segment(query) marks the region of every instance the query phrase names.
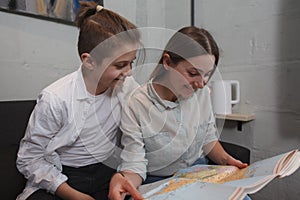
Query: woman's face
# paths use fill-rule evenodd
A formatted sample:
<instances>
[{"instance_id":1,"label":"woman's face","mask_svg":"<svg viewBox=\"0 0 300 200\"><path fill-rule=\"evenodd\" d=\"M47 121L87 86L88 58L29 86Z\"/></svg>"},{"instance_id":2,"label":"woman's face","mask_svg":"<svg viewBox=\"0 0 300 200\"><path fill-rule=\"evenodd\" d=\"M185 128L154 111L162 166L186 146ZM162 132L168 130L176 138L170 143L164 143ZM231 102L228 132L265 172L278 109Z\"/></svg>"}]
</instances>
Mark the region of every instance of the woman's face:
<instances>
[{"instance_id":1,"label":"woman's face","mask_svg":"<svg viewBox=\"0 0 300 200\"><path fill-rule=\"evenodd\" d=\"M198 88L202 89L208 81L214 70L215 56L209 54L201 55L187 59L176 64L170 62L169 72L170 71L169 75L170 85L172 92L176 95L177 99L185 99L190 97Z\"/></svg>"}]
</instances>

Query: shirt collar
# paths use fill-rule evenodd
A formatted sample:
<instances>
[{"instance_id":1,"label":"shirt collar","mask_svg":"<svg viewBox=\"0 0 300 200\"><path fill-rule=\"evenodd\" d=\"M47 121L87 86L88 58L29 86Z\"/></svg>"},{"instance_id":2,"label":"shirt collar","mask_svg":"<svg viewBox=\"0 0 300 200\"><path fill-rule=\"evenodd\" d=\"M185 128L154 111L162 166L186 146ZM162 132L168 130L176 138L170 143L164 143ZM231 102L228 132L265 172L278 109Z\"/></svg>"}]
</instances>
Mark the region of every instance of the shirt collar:
<instances>
[{"instance_id":1,"label":"shirt collar","mask_svg":"<svg viewBox=\"0 0 300 200\"><path fill-rule=\"evenodd\" d=\"M148 82L147 86L148 92L151 99L154 104L158 109L158 110L162 112L163 111L168 109L172 109L178 106L180 104L176 101L177 102L173 102L166 100L161 99L157 93L156 92L153 86L153 79L152 79Z\"/></svg>"},{"instance_id":2,"label":"shirt collar","mask_svg":"<svg viewBox=\"0 0 300 200\"><path fill-rule=\"evenodd\" d=\"M80 67L77 71L76 85L75 84L77 96L77 100L87 100L91 99L90 95L89 95L87 90L86 87L83 77L82 71L82 67Z\"/></svg>"}]
</instances>

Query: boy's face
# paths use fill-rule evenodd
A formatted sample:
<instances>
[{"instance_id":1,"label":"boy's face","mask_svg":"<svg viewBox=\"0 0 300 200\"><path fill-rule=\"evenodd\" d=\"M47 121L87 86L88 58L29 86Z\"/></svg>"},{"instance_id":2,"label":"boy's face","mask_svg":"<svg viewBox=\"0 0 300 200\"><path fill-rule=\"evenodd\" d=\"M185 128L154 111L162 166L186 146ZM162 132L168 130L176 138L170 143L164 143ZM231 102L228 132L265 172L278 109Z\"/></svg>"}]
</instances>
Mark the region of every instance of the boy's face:
<instances>
[{"instance_id":1,"label":"boy's face","mask_svg":"<svg viewBox=\"0 0 300 200\"><path fill-rule=\"evenodd\" d=\"M98 83L98 89L100 90L104 90L104 91L109 88L114 88L115 86L123 83L126 77L131 75L132 73L132 64L136 58L136 54L137 50L133 50L122 55L114 60L109 64L107 66L101 76Z\"/></svg>"},{"instance_id":2,"label":"boy's face","mask_svg":"<svg viewBox=\"0 0 300 200\"><path fill-rule=\"evenodd\" d=\"M130 76L132 73L132 64L134 61L136 57L137 49L138 48L137 44L128 44L124 45L123 45L116 49L112 55L103 59L103 60L100 64L96 64L95 69L93 76L96 83L97 83L96 94L100 94L107 90L109 88L113 88L117 85L122 84L127 76Z\"/></svg>"}]
</instances>

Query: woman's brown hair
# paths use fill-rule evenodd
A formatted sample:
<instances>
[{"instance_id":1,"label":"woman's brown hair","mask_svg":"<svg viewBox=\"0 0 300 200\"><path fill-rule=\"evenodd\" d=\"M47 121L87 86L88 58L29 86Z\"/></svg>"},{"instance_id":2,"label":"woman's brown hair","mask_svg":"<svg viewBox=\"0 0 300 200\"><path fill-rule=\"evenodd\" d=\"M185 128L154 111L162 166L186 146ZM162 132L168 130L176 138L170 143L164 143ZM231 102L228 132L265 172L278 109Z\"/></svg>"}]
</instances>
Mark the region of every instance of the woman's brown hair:
<instances>
[{"instance_id":1,"label":"woman's brown hair","mask_svg":"<svg viewBox=\"0 0 300 200\"><path fill-rule=\"evenodd\" d=\"M157 66L149 78L154 78L161 75L165 72L163 65L163 55L167 53L170 57L172 63L176 64L189 58L201 55L210 54L215 57L215 69L217 65L219 60L219 49L217 44L211 34L205 29L192 26L188 26L181 29L174 34L169 40L164 50Z\"/></svg>"}]
</instances>

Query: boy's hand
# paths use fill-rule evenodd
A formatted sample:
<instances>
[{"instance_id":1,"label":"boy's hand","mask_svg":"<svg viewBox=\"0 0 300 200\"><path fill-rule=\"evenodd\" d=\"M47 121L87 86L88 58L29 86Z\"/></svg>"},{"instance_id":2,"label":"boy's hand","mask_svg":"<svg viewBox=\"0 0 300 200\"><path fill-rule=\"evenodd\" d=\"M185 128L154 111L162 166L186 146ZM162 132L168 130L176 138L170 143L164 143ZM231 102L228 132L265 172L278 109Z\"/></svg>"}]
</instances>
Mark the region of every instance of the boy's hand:
<instances>
[{"instance_id":1,"label":"boy's hand","mask_svg":"<svg viewBox=\"0 0 300 200\"><path fill-rule=\"evenodd\" d=\"M136 188L127 177L123 177L120 173L116 173L112 178L110 183L109 198L111 200L124 200L124 199L127 194L130 194L133 198L135 200L143 200L143 198Z\"/></svg>"}]
</instances>

